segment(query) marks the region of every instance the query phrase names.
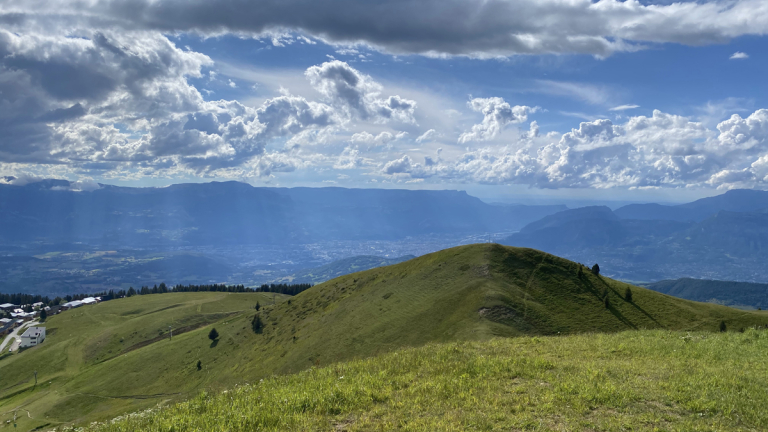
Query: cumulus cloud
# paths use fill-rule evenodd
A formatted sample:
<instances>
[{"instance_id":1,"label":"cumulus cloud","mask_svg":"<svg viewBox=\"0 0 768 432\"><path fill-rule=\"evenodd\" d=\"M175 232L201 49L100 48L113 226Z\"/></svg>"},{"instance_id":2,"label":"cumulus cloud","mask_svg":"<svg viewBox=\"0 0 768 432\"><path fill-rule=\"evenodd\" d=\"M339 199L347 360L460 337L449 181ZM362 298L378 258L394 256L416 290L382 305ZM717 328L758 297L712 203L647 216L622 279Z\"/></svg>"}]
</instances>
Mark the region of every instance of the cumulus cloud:
<instances>
[{"instance_id":1,"label":"cumulus cloud","mask_svg":"<svg viewBox=\"0 0 768 432\"><path fill-rule=\"evenodd\" d=\"M379 123L394 121L412 123L416 103L396 96L382 96L383 87L370 77L341 62L330 62L308 69L307 77L325 97L324 103L287 93L267 100L257 107L246 106L234 100L205 101L197 89L188 82L189 78L201 78L213 62L205 55L176 47L165 35L149 31L103 32L91 30L77 31L78 38L64 32L18 33L0 29L0 149L0 163L61 166L105 176L109 173L132 171L207 174L218 172L238 177L286 172L304 166L299 157L265 151L270 142L285 142L286 148L321 141L328 133L355 119ZM385 142L404 137L405 132L379 134L373 141ZM205 75L212 79L217 75L209 70Z\"/></svg>"},{"instance_id":2,"label":"cumulus cloud","mask_svg":"<svg viewBox=\"0 0 768 432\"><path fill-rule=\"evenodd\" d=\"M549 53L583 53L605 57L615 52L641 49L645 43L675 43L697 45L723 42L744 35L761 35L768 32L768 7L763 0L743 0L657 4L636 1L604 0L519 0L408 0L393 5L344 0L330 0L321 4L307 0L298 0L287 3L282 0L263 0L255 7L240 0L205 1L191 0L180 3L175 0L40 0L21 2L4 0L4 22L32 21L42 27L50 20L63 20L108 28L149 29L163 32L186 31L214 35L226 33L255 35L269 39L277 47L294 41L284 33L294 31L342 46L364 43L390 53L415 53L431 55L463 55L485 57Z\"/></svg>"},{"instance_id":3,"label":"cumulus cloud","mask_svg":"<svg viewBox=\"0 0 768 432\"><path fill-rule=\"evenodd\" d=\"M364 163L364 158L361 156L359 151L356 147L348 146L342 152L334 163L332 168L339 169L352 169L362 167Z\"/></svg>"},{"instance_id":4,"label":"cumulus cloud","mask_svg":"<svg viewBox=\"0 0 768 432\"><path fill-rule=\"evenodd\" d=\"M305 75L309 81L319 92L325 96L329 103L341 109L350 117L382 123L392 120L408 123L415 123L413 116L416 106L416 101L404 99L397 95L386 97L381 96L382 86L367 75L361 73L344 62L334 60L307 69Z\"/></svg>"},{"instance_id":5,"label":"cumulus cloud","mask_svg":"<svg viewBox=\"0 0 768 432\"><path fill-rule=\"evenodd\" d=\"M734 60L745 59L749 58L749 55L743 52L736 52L730 56L729 59Z\"/></svg>"},{"instance_id":6,"label":"cumulus cloud","mask_svg":"<svg viewBox=\"0 0 768 432\"><path fill-rule=\"evenodd\" d=\"M519 123L527 121L529 114L537 111L539 109L526 106L512 106L499 97L493 97L489 98L474 98L468 102L469 107L474 111L482 113L484 117L482 123L474 125L471 130L460 135L458 142L463 143L474 141L488 141L498 136L506 125L514 123Z\"/></svg>"},{"instance_id":7,"label":"cumulus cloud","mask_svg":"<svg viewBox=\"0 0 768 432\"><path fill-rule=\"evenodd\" d=\"M417 164L406 156L384 163L382 171L384 175L439 179L490 184L523 184L544 188L596 188L627 187L632 188L710 186L722 188L768 186L768 110L760 109L745 118L735 115L717 125L718 133L689 118L656 111L650 116L631 117L623 124L613 124L608 118L583 123L558 137L551 134L539 136L538 125L532 122L530 131L516 142L504 147L487 147L467 152L452 161L427 159L424 165Z\"/></svg>"},{"instance_id":8,"label":"cumulus cloud","mask_svg":"<svg viewBox=\"0 0 768 432\"><path fill-rule=\"evenodd\" d=\"M368 144L370 146L386 146L394 141L403 139L409 133L402 131L393 134L386 131L382 132L376 135L363 131L363 132L353 134L350 140L351 142Z\"/></svg>"}]
</instances>

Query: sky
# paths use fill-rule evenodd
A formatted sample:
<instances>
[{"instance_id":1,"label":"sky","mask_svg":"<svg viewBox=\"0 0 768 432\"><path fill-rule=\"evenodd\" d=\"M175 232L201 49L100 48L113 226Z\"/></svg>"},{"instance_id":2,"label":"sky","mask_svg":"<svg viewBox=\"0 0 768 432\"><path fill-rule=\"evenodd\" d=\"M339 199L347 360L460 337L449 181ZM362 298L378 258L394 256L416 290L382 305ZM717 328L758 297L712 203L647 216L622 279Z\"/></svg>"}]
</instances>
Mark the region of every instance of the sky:
<instances>
[{"instance_id":1,"label":"sky","mask_svg":"<svg viewBox=\"0 0 768 432\"><path fill-rule=\"evenodd\" d=\"M258 186L315 186L462 189L489 201L588 199L677 202L718 194L730 188L768 188L768 94L765 79L768 63L768 2L761 0L679 2L559 0L327 0L323 1L293 0L27 0L23 2L0 0L0 182L20 185L43 178L71 179L73 190L93 190L100 183L134 186L160 186L183 182L238 180Z\"/></svg>"}]
</instances>

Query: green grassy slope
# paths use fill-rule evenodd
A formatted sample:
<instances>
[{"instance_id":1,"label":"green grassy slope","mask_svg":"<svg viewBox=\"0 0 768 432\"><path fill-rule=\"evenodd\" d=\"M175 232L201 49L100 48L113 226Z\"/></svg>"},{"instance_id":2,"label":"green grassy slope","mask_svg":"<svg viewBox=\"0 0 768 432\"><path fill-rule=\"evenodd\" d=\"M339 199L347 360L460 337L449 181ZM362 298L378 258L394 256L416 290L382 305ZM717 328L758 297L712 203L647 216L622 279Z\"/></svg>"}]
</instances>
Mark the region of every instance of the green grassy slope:
<instances>
[{"instance_id":1,"label":"green grassy slope","mask_svg":"<svg viewBox=\"0 0 768 432\"><path fill-rule=\"evenodd\" d=\"M222 337L215 347L207 339L207 326L115 356L116 335L67 342L72 349L56 351L57 355L43 355L75 332L57 330L44 345L14 357L11 369L7 360L0 360L0 414L20 405L29 410L35 424L106 419L112 415L162 401L186 398L203 389L220 390L276 374L297 372L313 366L376 355L404 347L437 342L489 340L498 336L545 335L587 332L613 332L631 329L654 328L713 331L722 319L732 328L768 324L768 315L673 298L650 290L633 287L634 301L629 303L622 298L626 284L586 273L578 279L576 264L539 251L484 244L457 247L424 256L403 263L344 276L316 286L284 302L264 308L260 314L266 326L262 334L251 332L254 297L221 298L232 308L201 305L201 312L244 311L227 317L217 317L216 327ZM178 293L113 301L92 308L114 307L124 311L146 307L142 301L175 297ZM87 317L85 308L51 319L52 328L58 319L77 319L78 327L110 326L100 322L103 318ZM40 373L41 382L52 382L31 390L29 379L21 386L19 376L31 377L32 368L46 362L63 363ZM130 342L135 345L163 329L158 324ZM170 299L163 307L168 314L178 309ZM602 298L604 290L610 299L610 308L605 309ZM204 368L199 372L194 364L200 359ZM59 353L72 358L57 361ZM133 330L119 333L121 338L131 334Z\"/></svg>"},{"instance_id":2,"label":"green grassy slope","mask_svg":"<svg viewBox=\"0 0 768 432\"><path fill-rule=\"evenodd\" d=\"M111 417L122 412L151 406L162 400L195 394L216 379L208 374L184 375L182 370L170 370L165 364L187 363L200 358L214 360L208 354L210 342L206 337L210 323L218 326L246 312L250 313L258 300L263 304L272 302L272 294L250 293L239 294L221 293L172 293L132 297L79 308L51 317L44 325L47 329L47 339L40 346L0 358L0 419L2 423L12 418L16 409L22 430L49 424ZM169 348L184 340L195 341L195 351L189 352ZM174 330L173 341L168 340L169 324ZM38 385L34 386L34 371L38 371ZM288 296L275 295L277 302ZM139 364L128 360L140 358Z\"/></svg>"},{"instance_id":3,"label":"green grassy slope","mask_svg":"<svg viewBox=\"0 0 768 432\"><path fill-rule=\"evenodd\" d=\"M634 331L608 334L507 338L483 342L456 342L426 346L274 378L215 395L203 394L187 402L166 408L159 408L85 429L94 432L162 431L251 431L255 430L348 431L457 431L476 430L523 431L755 431L768 429L768 361L764 355L768 347L768 331L748 329L745 333L673 332L661 330Z\"/></svg>"}]
</instances>

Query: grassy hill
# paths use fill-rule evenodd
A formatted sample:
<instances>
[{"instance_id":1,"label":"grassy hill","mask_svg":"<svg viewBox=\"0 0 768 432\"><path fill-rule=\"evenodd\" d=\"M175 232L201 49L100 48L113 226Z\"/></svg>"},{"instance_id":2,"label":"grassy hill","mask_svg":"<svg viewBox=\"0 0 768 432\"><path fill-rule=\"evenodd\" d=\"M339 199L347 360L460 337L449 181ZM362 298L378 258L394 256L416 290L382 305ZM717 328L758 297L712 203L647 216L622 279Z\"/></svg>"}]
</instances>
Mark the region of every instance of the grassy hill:
<instances>
[{"instance_id":1,"label":"grassy hill","mask_svg":"<svg viewBox=\"0 0 768 432\"><path fill-rule=\"evenodd\" d=\"M741 282L682 278L674 280L665 280L646 285L646 287L662 293L691 300L706 302L714 302L727 305L742 307L760 308L764 309L768 308L768 284Z\"/></svg>"},{"instance_id":2,"label":"grassy hill","mask_svg":"<svg viewBox=\"0 0 768 432\"><path fill-rule=\"evenodd\" d=\"M0 423L6 423L17 412L21 430L47 425L53 426L67 422L112 417L118 413L152 406L159 401L190 396L216 383L216 376L206 373L186 375L186 369L178 365L193 366L199 357L208 366L216 363L218 355L226 355L227 351L209 349L210 341L206 337L210 325L219 326L252 310L257 301L263 304L272 303L273 293L246 293L240 294L205 292L201 293L175 293L139 296L111 301L67 311L49 318L44 325L47 329L47 339L40 346L12 355L5 353L0 357ZM277 294L273 296L278 303L288 297ZM174 329L173 339L169 340L169 325ZM35 370L38 374L38 384L33 383Z\"/></svg>"},{"instance_id":3,"label":"grassy hill","mask_svg":"<svg viewBox=\"0 0 768 432\"><path fill-rule=\"evenodd\" d=\"M599 334L494 339L490 341L434 344L269 379L216 394L202 394L192 400L171 407L155 409L86 428L90 432L167 431L279 431L290 430L313 431L465 431L469 430L540 431L753 431L768 429L768 361L763 354L768 350L768 330L748 330L744 333L675 332L652 330Z\"/></svg>"},{"instance_id":4,"label":"grassy hill","mask_svg":"<svg viewBox=\"0 0 768 432\"><path fill-rule=\"evenodd\" d=\"M288 300L263 308L259 313L265 327L260 335L251 331L252 307L261 294L179 293L133 297L67 312L49 320L50 337L41 346L0 361L0 421L8 420L11 410L23 407L29 414L24 427L107 419L120 413L193 396L203 390L216 391L274 375L297 372L316 366L386 353L401 348L437 342L486 341L502 336L545 335L592 332L615 332L634 329L662 329L714 331L722 319L733 329L768 324L768 315L679 299L634 286L632 303L622 299L628 285L585 272L579 279L575 263L536 250L481 244L449 249L390 266L344 276L316 286ZM173 315L190 330L169 340L164 335ZM213 322L222 338L212 345L206 336ZM40 383L34 388L31 375L37 369ZM609 308L604 306L603 295L609 298Z\"/></svg>"}]
</instances>

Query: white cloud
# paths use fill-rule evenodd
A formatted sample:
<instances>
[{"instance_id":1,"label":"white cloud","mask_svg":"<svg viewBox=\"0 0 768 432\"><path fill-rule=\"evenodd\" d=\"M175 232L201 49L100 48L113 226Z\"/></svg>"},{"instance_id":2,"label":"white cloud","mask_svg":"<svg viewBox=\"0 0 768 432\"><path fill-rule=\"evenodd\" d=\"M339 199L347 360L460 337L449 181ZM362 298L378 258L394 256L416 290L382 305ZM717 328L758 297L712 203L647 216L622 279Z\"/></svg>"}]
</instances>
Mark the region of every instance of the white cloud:
<instances>
[{"instance_id":1,"label":"white cloud","mask_svg":"<svg viewBox=\"0 0 768 432\"><path fill-rule=\"evenodd\" d=\"M749 58L749 55L743 52L736 52L728 58L732 60L745 59Z\"/></svg>"},{"instance_id":2,"label":"white cloud","mask_svg":"<svg viewBox=\"0 0 768 432\"><path fill-rule=\"evenodd\" d=\"M434 140L435 139L439 136L435 129L429 129L421 135L414 140L418 143L420 143Z\"/></svg>"},{"instance_id":3,"label":"white cloud","mask_svg":"<svg viewBox=\"0 0 768 432\"><path fill-rule=\"evenodd\" d=\"M361 73L344 62L334 60L308 68L305 74L307 78L317 91L324 95L330 104L344 111L348 117L383 123L393 120L405 123L416 123L413 117L417 102L396 96L382 97L383 87L369 76Z\"/></svg>"},{"instance_id":4,"label":"white cloud","mask_svg":"<svg viewBox=\"0 0 768 432\"><path fill-rule=\"evenodd\" d=\"M538 111L538 107L518 106L511 106L501 98L497 97L489 98L474 98L468 102L469 107L474 111L482 113L484 117L482 123L474 125L471 130L460 135L458 142L463 143L475 141L488 141L498 136L506 125L514 123L519 123L527 121L528 114Z\"/></svg>"},{"instance_id":5,"label":"white cloud","mask_svg":"<svg viewBox=\"0 0 768 432\"><path fill-rule=\"evenodd\" d=\"M347 146L342 152L334 163L333 166L334 169L351 169L363 167L365 160L360 154L359 150L355 147Z\"/></svg>"},{"instance_id":6,"label":"white cloud","mask_svg":"<svg viewBox=\"0 0 768 432\"><path fill-rule=\"evenodd\" d=\"M406 156L387 162L382 170L382 174L488 184L523 184L544 188L603 188L620 187L643 188L709 186L722 188L745 187L768 187L768 110L757 110L746 118L736 115L718 125L719 134L686 117L655 111L651 117L639 116L629 118L624 124L614 124L607 118L581 123L579 127L557 137L539 135L534 121L529 132L520 137L519 141L503 147L492 146L469 151L454 160L428 158L422 166Z\"/></svg>"},{"instance_id":7,"label":"white cloud","mask_svg":"<svg viewBox=\"0 0 768 432\"><path fill-rule=\"evenodd\" d=\"M363 132L353 134L350 139L351 142L358 143L362 143L375 146L385 146L394 141L403 139L408 135L407 132L401 131L394 134L386 131L380 133L376 135L363 131Z\"/></svg>"},{"instance_id":8,"label":"white cloud","mask_svg":"<svg viewBox=\"0 0 768 432\"><path fill-rule=\"evenodd\" d=\"M622 111L635 109L640 107L639 105L629 104L624 104L626 105L621 105L613 107L608 110L612 111Z\"/></svg>"}]
</instances>

